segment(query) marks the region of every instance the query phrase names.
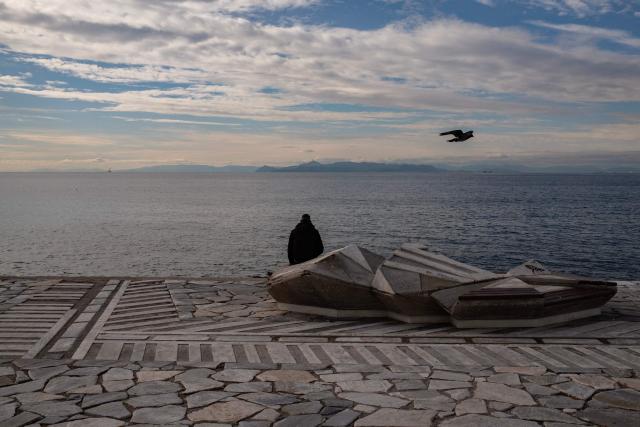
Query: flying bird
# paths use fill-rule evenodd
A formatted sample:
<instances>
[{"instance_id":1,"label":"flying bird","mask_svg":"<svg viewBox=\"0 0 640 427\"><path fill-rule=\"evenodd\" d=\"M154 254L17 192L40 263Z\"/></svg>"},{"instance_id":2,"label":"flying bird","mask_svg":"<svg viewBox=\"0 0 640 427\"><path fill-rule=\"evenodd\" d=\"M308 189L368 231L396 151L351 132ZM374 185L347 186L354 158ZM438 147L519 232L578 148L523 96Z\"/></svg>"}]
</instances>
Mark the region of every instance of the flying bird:
<instances>
[{"instance_id":1,"label":"flying bird","mask_svg":"<svg viewBox=\"0 0 640 427\"><path fill-rule=\"evenodd\" d=\"M473 130L468 130L470 131L464 132L459 129L455 130L454 130L446 132L440 133L440 136L449 135L453 135L455 138L448 140L448 142L462 142L474 137L473 132Z\"/></svg>"}]
</instances>

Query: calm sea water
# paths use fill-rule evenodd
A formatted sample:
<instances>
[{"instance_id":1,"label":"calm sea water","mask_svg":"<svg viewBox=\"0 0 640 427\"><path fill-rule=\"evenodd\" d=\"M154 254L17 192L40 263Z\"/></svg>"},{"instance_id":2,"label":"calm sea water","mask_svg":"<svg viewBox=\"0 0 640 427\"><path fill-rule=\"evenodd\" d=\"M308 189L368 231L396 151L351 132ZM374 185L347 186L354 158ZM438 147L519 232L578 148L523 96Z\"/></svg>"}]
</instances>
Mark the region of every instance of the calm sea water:
<instances>
[{"instance_id":1,"label":"calm sea water","mask_svg":"<svg viewBox=\"0 0 640 427\"><path fill-rule=\"evenodd\" d=\"M310 213L329 250L354 242L386 256L404 242L419 241L456 259L500 272L532 257L563 271L615 279L640 279L640 175L513 175L436 173L430 174L194 174L0 173L0 275L171 275L179 276L262 275L286 263L287 236L303 212Z\"/></svg>"}]
</instances>

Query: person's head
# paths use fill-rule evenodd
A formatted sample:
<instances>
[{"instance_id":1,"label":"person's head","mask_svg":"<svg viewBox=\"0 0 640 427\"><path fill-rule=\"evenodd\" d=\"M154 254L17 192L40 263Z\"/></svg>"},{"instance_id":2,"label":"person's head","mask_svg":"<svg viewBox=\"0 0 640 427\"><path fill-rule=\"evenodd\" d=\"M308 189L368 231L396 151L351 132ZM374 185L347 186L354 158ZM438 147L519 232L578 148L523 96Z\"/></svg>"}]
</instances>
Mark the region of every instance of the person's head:
<instances>
[{"instance_id":1,"label":"person's head","mask_svg":"<svg viewBox=\"0 0 640 427\"><path fill-rule=\"evenodd\" d=\"M303 214L301 218L301 222L306 223L307 223L311 222L310 215L305 213L306 214Z\"/></svg>"}]
</instances>

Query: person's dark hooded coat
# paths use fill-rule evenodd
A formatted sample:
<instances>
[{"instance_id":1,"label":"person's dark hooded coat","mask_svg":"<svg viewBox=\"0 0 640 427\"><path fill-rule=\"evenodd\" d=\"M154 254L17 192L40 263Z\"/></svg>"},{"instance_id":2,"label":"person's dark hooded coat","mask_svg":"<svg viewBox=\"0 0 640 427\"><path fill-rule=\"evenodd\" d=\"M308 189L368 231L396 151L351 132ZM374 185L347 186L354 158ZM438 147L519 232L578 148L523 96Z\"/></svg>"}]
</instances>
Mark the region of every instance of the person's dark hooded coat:
<instances>
[{"instance_id":1,"label":"person's dark hooded coat","mask_svg":"<svg viewBox=\"0 0 640 427\"><path fill-rule=\"evenodd\" d=\"M298 264L312 259L323 253L324 249L321 237L318 231L309 219L303 218L291 232L288 245L288 257L291 265Z\"/></svg>"}]
</instances>

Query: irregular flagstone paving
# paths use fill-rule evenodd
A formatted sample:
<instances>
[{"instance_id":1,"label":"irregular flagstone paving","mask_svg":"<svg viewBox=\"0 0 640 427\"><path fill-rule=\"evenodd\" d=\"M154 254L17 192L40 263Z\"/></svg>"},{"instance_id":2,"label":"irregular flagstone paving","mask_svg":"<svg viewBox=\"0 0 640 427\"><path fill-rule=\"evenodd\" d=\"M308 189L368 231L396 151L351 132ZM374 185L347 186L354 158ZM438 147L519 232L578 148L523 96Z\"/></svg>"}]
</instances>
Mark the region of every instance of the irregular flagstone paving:
<instances>
[{"instance_id":1,"label":"irregular flagstone paving","mask_svg":"<svg viewBox=\"0 0 640 427\"><path fill-rule=\"evenodd\" d=\"M181 425L262 427L267 426L540 426L551 427L584 426L637 426L640 413L640 300L631 290L639 283L626 282L602 316L553 327L505 330L459 330L447 325L410 325L387 320L337 321L278 311L266 292L262 279L224 280L117 280L25 279L9 278L0 281L0 426L78 426Z\"/></svg>"}]
</instances>

